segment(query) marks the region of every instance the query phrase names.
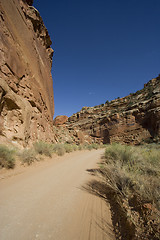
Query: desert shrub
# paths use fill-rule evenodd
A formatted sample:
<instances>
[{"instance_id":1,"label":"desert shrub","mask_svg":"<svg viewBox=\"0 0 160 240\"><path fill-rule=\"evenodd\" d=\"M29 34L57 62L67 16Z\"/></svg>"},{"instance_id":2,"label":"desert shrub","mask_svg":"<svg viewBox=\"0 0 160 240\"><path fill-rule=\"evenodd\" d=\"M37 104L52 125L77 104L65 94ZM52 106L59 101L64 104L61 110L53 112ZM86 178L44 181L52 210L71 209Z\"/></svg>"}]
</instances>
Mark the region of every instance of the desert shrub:
<instances>
[{"instance_id":1,"label":"desert shrub","mask_svg":"<svg viewBox=\"0 0 160 240\"><path fill-rule=\"evenodd\" d=\"M153 87L149 86L147 90L149 90L147 92L146 99L148 99L152 97L153 97L154 93L153 92Z\"/></svg>"},{"instance_id":2,"label":"desert shrub","mask_svg":"<svg viewBox=\"0 0 160 240\"><path fill-rule=\"evenodd\" d=\"M92 150L92 146L90 144L86 144L84 147L84 149L90 150L91 151Z\"/></svg>"},{"instance_id":3,"label":"desert shrub","mask_svg":"<svg viewBox=\"0 0 160 240\"><path fill-rule=\"evenodd\" d=\"M73 145L69 144L64 144L64 148L66 153L69 153L73 151Z\"/></svg>"},{"instance_id":4,"label":"desert shrub","mask_svg":"<svg viewBox=\"0 0 160 240\"><path fill-rule=\"evenodd\" d=\"M54 152L59 156L61 156L65 154L66 152L65 148L64 148L63 144L55 144L52 146L53 152Z\"/></svg>"},{"instance_id":5,"label":"desert shrub","mask_svg":"<svg viewBox=\"0 0 160 240\"><path fill-rule=\"evenodd\" d=\"M159 240L160 238L160 196L160 145L156 144L140 146L128 146L114 143L116 144L106 145L105 155L100 165L100 169L95 170L100 178L99 181L94 181L89 184L88 190L101 197L106 199L110 202L115 230L118 234L116 235L117 239L124 239L128 240L133 239L146 239Z\"/></svg>"},{"instance_id":6,"label":"desert shrub","mask_svg":"<svg viewBox=\"0 0 160 240\"><path fill-rule=\"evenodd\" d=\"M78 150L78 146L75 144L64 144L64 146L66 153L69 153L73 151L77 151Z\"/></svg>"},{"instance_id":7,"label":"desert shrub","mask_svg":"<svg viewBox=\"0 0 160 240\"><path fill-rule=\"evenodd\" d=\"M22 162L28 164L28 165L32 164L35 160L38 160L36 156L37 154L35 150L33 149L25 149L21 152L20 152L19 156Z\"/></svg>"},{"instance_id":8,"label":"desert shrub","mask_svg":"<svg viewBox=\"0 0 160 240\"><path fill-rule=\"evenodd\" d=\"M105 159L103 171L106 178L106 183L108 182L114 189L122 194L127 196L131 196L135 192L140 195L142 199L153 202L158 209L160 209L160 196L159 192L160 188L160 169L159 171L160 163L160 149L149 149L145 147L134 147L117 144L113 144L108 146L107 147L105 153Z\"/></svg>"},{"instance_id":9,"label":"desert shrub","mask_svg":"<svg viewBox=\"0 0 160 240\"><path fill-rule=\"evenodd\" d=\"M101 146L95 143L93 143L92 145L91 143L91 148L93 149L97 149L96 150Z\"/></svg>"},{"instance_id":10,"label":"desert shrub","mask_svg":"<svg viewBox=\"0 0 160 240\"><path fill-rule=\"evenodd\" d=\"M106 159L109 159L107 160L115 163L118 160L122 167L124 163L125 164L132 164L133 159L132 148L129 146L122 145L115 143L113 144L108 146L105 151L105 155Z\"/></svg>"},{"instance_id":11,"label":"desert shrub","mask_svg":"<svg viewBox=\"0 0 160 240\"><path fill-rule=\"evenodd\" d=\"M75 151L79 150L79 147L75 144L73 144L72 147L73 147L73 151Z\"/></svg>"},{"instance_id":12,"label":"desert shrub","mask_svg":"<svg viewBox=\"0 0 160 240\"><path fill-rule=\"evenodd\" d=\"M78 145L78 150L80 150L80 151L84 149L85 148L81 145Z\"/></svg>"},{"instance_id":13,"label":"desert shrub","mask_svg":"<svg viewBox=\"0 0 160 240\"><path fill-rule=\"evenodd\" d=\"M42 141L40 141L35 143L34 144L34 148L37 153L43 155L50 157L52 156L52 145Z\"/></svg>"},{"instance_id":14,"label":"desert shrub","mask_svg":"<svg viewBox=\"0 0 160 240\"><path fill-rule=\"evenodd\" d=\"M100 148L100 145L96 144L97 143L93 143L91 144L87 144L83 145L83 149L91 150Z\"/></svg>"},{"instance_id":15,"label":"desert shrub","mask_svg":"<svg viewBox=\"0 0 160 240\"><path fill-rule=\"evenodd\" d=\"M14 168L15 164L15 159L14 154L15 156L15 151L4 145L0 145L0 167L3 168L3 167L8 169L10 168Z\"/></svg>"}]
</instances>

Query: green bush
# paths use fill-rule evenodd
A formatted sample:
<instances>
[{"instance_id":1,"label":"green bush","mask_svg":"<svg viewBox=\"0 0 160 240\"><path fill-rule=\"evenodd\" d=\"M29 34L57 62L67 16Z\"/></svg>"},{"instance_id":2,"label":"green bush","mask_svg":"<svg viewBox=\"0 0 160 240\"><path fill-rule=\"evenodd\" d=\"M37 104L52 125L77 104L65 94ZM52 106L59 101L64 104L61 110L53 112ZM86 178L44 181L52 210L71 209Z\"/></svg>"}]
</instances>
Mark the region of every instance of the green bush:
<instances>
[{"instance_id":1,"label":"green bush","mask_svg":"<svg viewBox=\"0 0 160 240\"><path fill-rule=\"evenodd\" d=\"M14 158L15 151L12 149L11 149L4 145L0 145L0 167L3 168L3 167L8 169L10 168L14 168L15 166L15 156Z\"/></svg>"},{"instance_id":2,"label":"green bush","mask_svg":"<svg viewBox=\"0 0 160 240\"><path fill-rule=\"evenodd\" d=\"M49 144L45 142L41 141L34 143L34 148L37 153L43 155L50 157L52 157L52 144Z\"/></svg>"}]
</instances>

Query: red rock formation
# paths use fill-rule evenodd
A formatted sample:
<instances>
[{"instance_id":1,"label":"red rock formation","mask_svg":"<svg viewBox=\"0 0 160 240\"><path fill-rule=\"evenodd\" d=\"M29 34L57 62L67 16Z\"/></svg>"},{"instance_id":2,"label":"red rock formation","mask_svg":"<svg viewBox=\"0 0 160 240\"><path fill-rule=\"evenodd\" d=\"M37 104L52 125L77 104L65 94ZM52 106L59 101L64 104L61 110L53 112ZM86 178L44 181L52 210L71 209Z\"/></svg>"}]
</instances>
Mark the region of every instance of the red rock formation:
<instances>
[{"instance_id":1,"label":"red rock formation","mask_svg":"<svg viewBox=\"0 0 160 240\"><path fill-rule=\"evenodd\" d=\"M70 117L66 123L66 127L70 129L77 129L91 137L92 141L105 143L118 142L130 144L138 144L144 141L160 140L160 76L145 84L144 89L143 89L134 94L130 94L129 96L119 99L114 100L108 103L98 106L90 108L85 107L79 112Z\"/></svg>"},{"instance_id":2,"label":"red rock formation","mask_svg":"<svg viewBox=\"0 0 160 240\"><path fill-rule=\"evenodd\" d=\"M1 0L0 5L0 86L0 140L8 139L25 145L38 139L52 141L53 139L53 115L54 111L53 90L51 72L51 70L53 51L50 47L51 41L47 30L43 23L38 11L32 6L32 1L23 0Z\"/></svg>"},{"instance_id":3,"label":"red rock formation","mask_svg":"<svg viewBox=\"0 0 160 240\"><path fill-rule=\"evenodd\" d=\"M53 126L53 117L54 109L51 70L53 51L50 47L52 43L47 30L43 23L38 11L32 6L33 0L1 0L0 5L0 102L0 141L8 141L26 145L38 140L63 142L89 143L94 142L102 143L119 142L133 144L138 144L145 140L155 140L160 138L160 76L147 83L142 90L123 98L114 100L100 106L89 108L85 107L79 112L68 119L64 116L57 117L54 121L55 126Z\"/></svg>"},{"instance_id":4,"label":"red rock formation","mask_svg":"<svg viewBox=\"0 0 160 240\"><path fill-rule=\"evenodd\" d=\"M64 115L59 115L61 116L57 116L54 120L53 123L55 126L59 126L64 124L64 122L65 124L68 119L68 117Z\"/></svg>"}]
</instances>

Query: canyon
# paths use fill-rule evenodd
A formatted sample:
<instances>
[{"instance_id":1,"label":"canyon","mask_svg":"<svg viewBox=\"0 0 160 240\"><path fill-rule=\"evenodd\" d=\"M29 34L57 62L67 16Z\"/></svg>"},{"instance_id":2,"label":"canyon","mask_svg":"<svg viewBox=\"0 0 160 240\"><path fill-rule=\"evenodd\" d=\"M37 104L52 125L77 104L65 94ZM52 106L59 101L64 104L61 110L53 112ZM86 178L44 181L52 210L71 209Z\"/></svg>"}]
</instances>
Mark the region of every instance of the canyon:
<instances>
[{"instance_id":1,"label":"canyon","mask_svg":"<svg viewBox=\"0 0 160 240\"><path fill-rule=\"evenodd\" d=\"M0 33L0 141L6 143L20 145L24 147L32 145L36 141L43 141L55 143L65 143L88 144L94 143L105 144L115 142L137 145L144 142L159 141L160 135L160 76L154 78L144 85L143 89L122 98L118 98L95 107L83 107L82 110L74 114L70 117L64 116L57 116L53 121L54 111L53 82L51 74L53 51L50 47L52 43L48 32L38 11L32 5L34 1L24 0L2 0L0 3L0 22L1 26Z\"/></svg>"},{"instance_id":2,"label":"canyon","mask_svg":"<svg viewBox=\"0 0 160 240\"><path fill-rule=\"evenodd\" d=\"M141 175L147 173L146 178L149 182L149 188L159 189L159 173L157 169L159 158L159 144L146 144L147 143L160 143L160 75L148 81L141 90L124 97L115 99L93 107L84 107L76 113L69 117L64 115L54 118L54 105L53 82L51 72L53 55L54 51L51 47L52 42L38 10L33 7L33 0L0 0L0 125L1 161L2 159L0 184L1 190L1 225L0 236L4 239L15 239L19 238L24 239L50 239L77 239L104 239L131 239L130 235L135 235L136 223L139 229L146 233L146 225L153 235L152 223L159 230L156 220L159 213L154 207L154 200L140 198L134 188L139 171ZM117 175L120 164L115 168L117 162L116 158L111 160L115 165L108 174L107 161L104 162L105 157L104 144L108 144L105 148L119 146L125 148L116 155L131 153L127 156L127 167L133 171L125 175L121 168L122 178ZM10 162L16 161L17 165L15 171L6 170L3 160L12 154L16 154L15 159L9 158ZM142 152L145 153L146 161L143 165L144 155L140 156L140 162L130 154L137 152L139 148L144 148ZM65 150L56 157L55 147L71 147L70 143L76 148ZM134 190L130 200L122 190L128 183L130 187L129 190ZM145 187L145 178L141 179L140 186ZM128 176L132 177L135 170L137 175L131 181ZM111 182L114 186L109 182L113 174L117 178ZM139 224L143 215L145 226ZM51 154L45 154L44 149L50 150ZM144 146L135 147L125 145L140 145L145 144ZM157 153L152 149L153 145L157 146ZM134 167L136 161L143 164ZM36 144L40 146L36 153ZM91 147L97 150L87 151ZM108 145L114 143L121 143L125 146L118 144ZM81 151L70 153L76 149ZM124 230L125 237L121 236ZM29 161L24 161L27 156ZM153 169L150 167L152 161Z\"/></svg>"}]
</instances>

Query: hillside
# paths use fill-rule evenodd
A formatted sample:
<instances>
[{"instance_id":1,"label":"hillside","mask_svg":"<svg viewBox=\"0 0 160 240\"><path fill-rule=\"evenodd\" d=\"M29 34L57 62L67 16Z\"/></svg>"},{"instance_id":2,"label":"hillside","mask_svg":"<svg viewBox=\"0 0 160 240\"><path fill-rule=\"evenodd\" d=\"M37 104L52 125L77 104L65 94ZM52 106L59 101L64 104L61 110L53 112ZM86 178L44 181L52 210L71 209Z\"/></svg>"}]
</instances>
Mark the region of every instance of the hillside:
<instances>
[{"instance_id":1,"label":"hillside","mask_svg":"<svg viewBox=\"0 0 160 240\"><path fill-rule=\"evenodd\" d=\"M125 97L116 99L101 105L93 107L83 107L80 111L68 118L68 119L62 116L55 119L56 127L58 126L59 130L61 134L58 137L58 141L75 141L78 143L93 142L106 144L107 143L117 142L136 145L145 141L146 142L158 141L160 137L160 76L151 80L146 84L145 84L143 89L129 95Z\"/></svg>"}]
</instances>

